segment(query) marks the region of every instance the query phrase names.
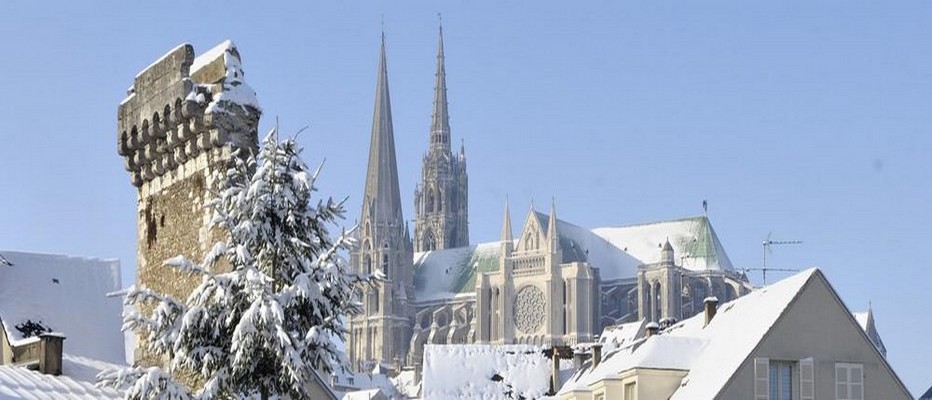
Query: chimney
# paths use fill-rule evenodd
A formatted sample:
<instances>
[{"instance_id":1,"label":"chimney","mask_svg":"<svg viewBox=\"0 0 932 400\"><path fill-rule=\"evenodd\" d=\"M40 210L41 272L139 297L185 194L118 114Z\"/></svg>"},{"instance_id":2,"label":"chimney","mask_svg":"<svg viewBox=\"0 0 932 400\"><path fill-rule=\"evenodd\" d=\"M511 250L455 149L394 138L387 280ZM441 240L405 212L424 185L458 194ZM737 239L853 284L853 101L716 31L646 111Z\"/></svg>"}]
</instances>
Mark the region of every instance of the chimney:
<instances>
[{"instance_id":1,"label":"chimney","mask_svg":"<svg viewBox=\"0 0 932 400\"><path fill-rule=\"evenodd\" d=\"M560 365L559 348L555 346L552 349L552 370L551 393L555 394L559 391L561 386L560 377Z\"/></svg>"},{"instance_id":2,"label":"chimney","mask_svg":"<svg viewBox=\"0 0 932 400\"><path fill-rule=\"evenodd\" d=\"M51 333L46 333L38 335L40 339L39 346L39 372L44 374L61 375L62 371L62 362L63 342L65 337L59 334Z\"/></svg>"},{"instance_id":3,"label":"chimney","mask_svg":"<svg viewBox=\"0 0 932 400\"><path fill-rule=\"evenodd\" d=\"M645 328L647 333L647 337L651 337L659 332L660 326L657 322L651 322L647 324Z\"/></svg>"},{"instance_id":4,"label":"chimney","mask_svg":"<svg viewBox=\"0 0 932 400\"><path fill-rule=\"evenodd\" d=\"M592 345L592 350L593 368L597 367L601 361L602 355L602 345L601 343L597 343Z\"/></svg>"},{"instance_id":5,"label":"chimney","mask_svg":"<svg viewBox=\"0 0 932 400\"><path fill-rule=\"evenodd\" d=\"M574 350L573 356L573 360L574 370L578 370L577 371L581 369L586 358L586 356L583 352Z\"/></svg>"},{"instance_id":6,"label":"chimney","mask_svg":"<svg viewBox=\"0 0 932 400\"><path fill-rule=\"evenodd\" d=\"M716 313L719 300L715 296L704 298L704 303L705 327L709 324L715 315Z\"/></svg>"}]
</instances>

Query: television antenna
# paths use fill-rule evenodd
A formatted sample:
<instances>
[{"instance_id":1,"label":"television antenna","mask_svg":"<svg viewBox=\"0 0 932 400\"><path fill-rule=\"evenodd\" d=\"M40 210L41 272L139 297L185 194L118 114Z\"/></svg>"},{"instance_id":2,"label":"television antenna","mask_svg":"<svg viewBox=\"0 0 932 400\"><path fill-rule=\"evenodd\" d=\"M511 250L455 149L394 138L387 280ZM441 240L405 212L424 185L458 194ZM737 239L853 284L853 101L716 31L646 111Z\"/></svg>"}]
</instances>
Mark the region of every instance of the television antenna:
<instances>
[{"instance_id":1,"label":"television antenna","mask_svg":"<svg viewBox=\"0 0 932 400\"><path fill-rule=\"evenodd\" d=\"M772 253L772 246L795 245L799 245L803 244L803 241L797 240L774 240L771 238L772 232L768 234L766 239L762 241L762 268L746 268L742 271L762 271L763 284L766 285L766 276L768 271L791 272L798 272L798 269L773 268L767 267L767 257L768 253Z\"/></svg>"}]
</instances>

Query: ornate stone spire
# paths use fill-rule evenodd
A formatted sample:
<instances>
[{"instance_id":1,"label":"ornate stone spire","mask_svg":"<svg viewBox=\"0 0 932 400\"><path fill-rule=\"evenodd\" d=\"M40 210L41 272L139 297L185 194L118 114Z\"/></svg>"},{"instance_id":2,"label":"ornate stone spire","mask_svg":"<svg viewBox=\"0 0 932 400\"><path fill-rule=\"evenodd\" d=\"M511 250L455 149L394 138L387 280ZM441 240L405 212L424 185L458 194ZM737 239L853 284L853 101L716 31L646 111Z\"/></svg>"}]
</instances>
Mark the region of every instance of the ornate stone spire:
<instances>
[{"instance_id":1,"label":"ornate stone spire","mask_svg":"<svg viewBox=\"0 0 932 400\"><path fill-rule=\"evenodd\" d=\"M400 228L403 222L393 133L392 116L387 71L384 32L382 35L381 50L377 81L371 138L363 206L363 213L365 217L367 206L371 205L370 221L380 224L384 223L397 224Z\"/></svg>"},{"instance_id":2,"label":"ornate stone spire","mask_svg":"<svg viewBox=\"0 0 932 400\"><path fill-rule=\"evenodd\" d=\"M465 148L461 146L459 155L451 152L451 139L446 88L443 39L441 25L439 40L434 92L434 99L428 149L423 159L421 181L415 192L415 217L414 250L420 252L467 246L469 242L468 223L468 178L466 170Z\"/></svg>"},{"instance_id":3,"label":"ornate stone spire","mask_svg":"<svg viewBox=\"0 0 932 400\"><path fill-rule=\"evenodd\" d=\"M555 199L552 201L548 224L548 233L547 231L548 238L551 242L551 251L556 252L559 248L559 238L557 230L557 220L555 206Z\"/></svg>"},{"instance_id":4,"label":"ornate stone spire","mask_svg":"<svg viewBox=\"0 0 932 400\"><path fill-rule=\"evenodd\" d=\"M431 147L441 147L445 149L450 149L450 131L446 84L445 77L445 66L442 24L439 29L439 39L435 80L435 86L432 121L430 133L430 139Z\"/></svg>"},{"instance_id":5,"label":"ornate stone spire","mask_svg":"<svg viewBox=\"0 0 932 400\"><path fill-rule=\"evenodd\" d=\"M511 219L509 205L507 198L506 199L504 210L503 225L501 235L501 239L502 245L509 249L511 249L513 242L513 235L511 223Z\"/></svg>"}]
</instances>

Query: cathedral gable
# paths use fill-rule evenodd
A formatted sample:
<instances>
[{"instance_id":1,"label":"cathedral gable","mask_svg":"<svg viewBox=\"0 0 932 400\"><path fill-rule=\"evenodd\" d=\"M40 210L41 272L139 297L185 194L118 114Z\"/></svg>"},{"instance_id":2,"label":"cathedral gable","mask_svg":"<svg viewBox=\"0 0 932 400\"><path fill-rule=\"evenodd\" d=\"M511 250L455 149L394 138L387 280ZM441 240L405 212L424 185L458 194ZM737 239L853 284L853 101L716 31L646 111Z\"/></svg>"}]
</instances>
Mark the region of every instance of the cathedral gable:
<instances>
[{"instance_id":1,"label":"cathedral gable","mask_svg":"<svg viewBox=\"0 0 932 400\"><path fill-rule=\"evenodd\" d=\"M537 251L546 247L547 239L543 222L538 218L538 214L532 210L529 214L519 237L516 247L516 251L523 252Z\"/></svg>"}]
</instances>

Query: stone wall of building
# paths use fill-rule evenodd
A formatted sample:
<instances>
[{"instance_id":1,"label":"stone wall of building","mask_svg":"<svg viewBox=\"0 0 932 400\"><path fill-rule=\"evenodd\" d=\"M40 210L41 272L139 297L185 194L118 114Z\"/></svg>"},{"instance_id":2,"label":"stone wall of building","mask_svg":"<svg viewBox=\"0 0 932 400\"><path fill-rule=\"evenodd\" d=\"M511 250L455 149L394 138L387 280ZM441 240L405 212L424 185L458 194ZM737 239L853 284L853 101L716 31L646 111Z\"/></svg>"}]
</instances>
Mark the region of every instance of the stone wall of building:
<instances>
[{"instance_id":1,"label":"stone wall of building","mask_svg":"<svg viewBox=\"0 0 932 400\"><path fill-rule=\"evenodd\" d=\"M217 189L220 182L216 173L225 171L233 156L257 150L257 125L261 113L252 90L244 83L239 54L232 42L227 41L196 58L192 45L184 44L172 50L137 75L132 86L118 108L117 147L133 184L137 189L137 256L136 285L184 299L199 282L200 278L183 274L163 265L164 260L181 255L198 262L217 239L221 233L209 231L211 211L205 207L209 203L212 189ZM137 364L149 365L161 362L136 350L135 359Z\"/></svg>"}]
</instances>

